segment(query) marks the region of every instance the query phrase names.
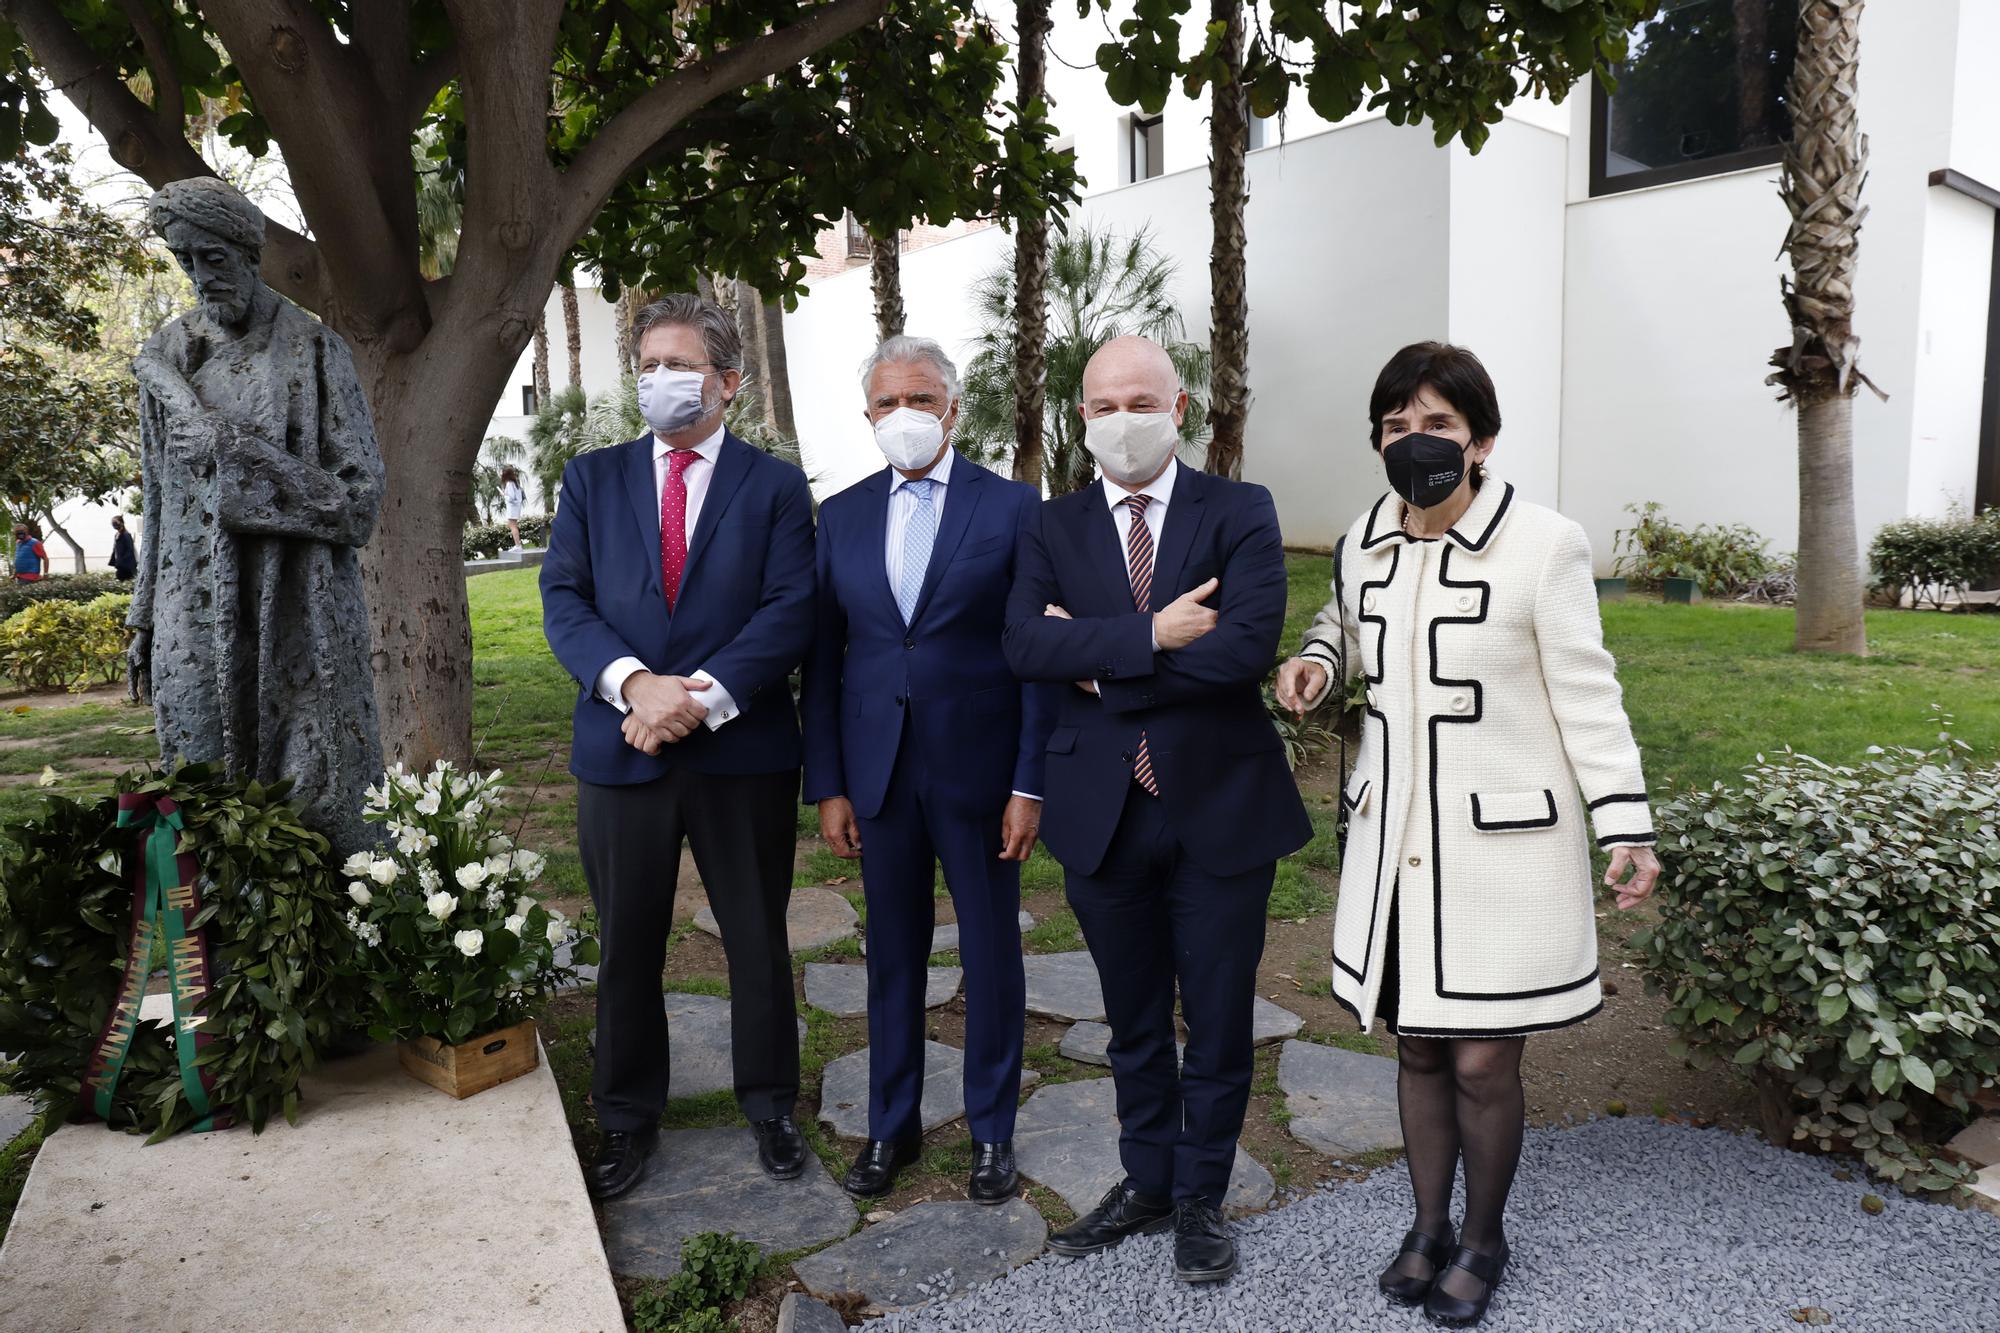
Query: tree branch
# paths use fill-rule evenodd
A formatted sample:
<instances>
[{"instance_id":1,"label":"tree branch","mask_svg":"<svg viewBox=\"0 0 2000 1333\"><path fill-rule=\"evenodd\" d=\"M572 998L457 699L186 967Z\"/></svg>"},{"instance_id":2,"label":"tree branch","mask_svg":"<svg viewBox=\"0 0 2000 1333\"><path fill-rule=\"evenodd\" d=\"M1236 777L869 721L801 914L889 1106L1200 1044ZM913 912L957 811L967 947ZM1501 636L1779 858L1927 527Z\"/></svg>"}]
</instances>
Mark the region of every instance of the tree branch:
<instances>
[{"instance_id":1,"label":"tree branch","mask_svg":"<svg viewBox=\"0 0 2000 1333\"><path fill-rule=\"evenodd\" d=\"M173 62L171 49L165 34L142 0L119 0L119 6L139 37L153 78L154 92L154 114L163 135L184 137L185 113L183 85Z\"/></svg>"},{"instance_id":2,"label":"tree branch","mask_svg":"<svg viewBox=\"0 0 2000 1333\"><path fill-rule=\"evenodd\" d=\"M0 0L0 14L17 26L37 61L56 85L108 141L114 159L156 188L176 180L217 174L182 136L163 133L156 115L131 93L114 69L103 62L59 12L53 0ZM329 293L321 255L316 243L272 220L267 228L262 276L267 283L309 310L323 311Z\"/></svg>"},{"instance_id":3,"label":"tree branch","mask_svg":"<svg viewBox=\"0 0 2000 1333\"><path fill-rule=\"evenodd\" d=\"M771 76L797 64L816 51L882 18L889 0L833 0L797 22L772 31L752 41L674 71L617 115L575 159L563 176L561 209L555 224L557 232L571 240L582 233L612 190L669 130L713 98Z\"/></svg>"}]
</instances>

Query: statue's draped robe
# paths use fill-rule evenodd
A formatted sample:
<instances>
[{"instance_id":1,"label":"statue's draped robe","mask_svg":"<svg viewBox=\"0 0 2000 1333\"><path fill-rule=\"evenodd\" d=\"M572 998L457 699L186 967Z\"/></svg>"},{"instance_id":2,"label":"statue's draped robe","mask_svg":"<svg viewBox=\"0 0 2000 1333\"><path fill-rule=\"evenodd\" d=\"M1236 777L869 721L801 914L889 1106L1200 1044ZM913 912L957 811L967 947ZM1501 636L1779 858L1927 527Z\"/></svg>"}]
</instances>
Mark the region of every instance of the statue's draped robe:
<instances>
[{"instance_id":1,"label":"statue's draped robe","mask_svg":"<svg viewBox=\"0 0 2000 1333\"><path fill-rule=\"evenodd\" d=\"M360 819L364 788L379 780L382 768L360 551L376 525L384 471L350 352L339 336L261 284L244 333L225 333L199 308L159 330L135 364L141 384L145 537L129 623L152 628L152 683L162 760L219 761L231 772L269 781L291 777L310 824L329 838L339 858L373 841ZM175 392L168 371L191 388L202 410L191 414Z\"/></svg>"}]
</instances>

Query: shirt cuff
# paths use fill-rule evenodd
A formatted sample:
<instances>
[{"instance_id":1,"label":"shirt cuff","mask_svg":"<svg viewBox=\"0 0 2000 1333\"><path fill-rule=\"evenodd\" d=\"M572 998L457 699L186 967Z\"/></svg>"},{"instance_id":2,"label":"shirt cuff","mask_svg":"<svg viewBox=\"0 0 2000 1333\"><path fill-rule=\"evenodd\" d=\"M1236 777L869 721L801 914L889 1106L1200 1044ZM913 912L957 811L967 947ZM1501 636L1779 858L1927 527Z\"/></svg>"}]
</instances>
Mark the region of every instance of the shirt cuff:
<instances>
[{"instance_id":1,"label":"shirt cuff","mask_svg":"<svg viewBox=\"0 0 2000 1333\"><path fill-rule=\"evenodd\" d=\"M1151 647L1153 652L1158 653L1160 649L1157 636L1157 622L1155 618L1149 616L1149 633L1151 640Z\"/></svg>"},{"instance_id":2,"label":"shirt cuff","mask_svg":"<svg viewBox=\"0 0 2000 1333\"><path fill-rule=\"evenodd\" d=\"M643 662L638 658L628 655L614 660L600 672L594 686L594 693L622 713L629 713L629 706L623 699L622 690L627 679L633 674L646 669Z\"/></svg>"},{"instance_id":3,"label":"shirt cuff","mask_svg":"<svg viewBox=\"0 0 2000 1333\"><path fill-rule=\"evenodd\" d=\"M1044 799L1037 795L1016 790L1011 793L1013 796L1038 802L1039 803Z\"/></svg>"},{"instance_id":4,"label":"shirt cuff","mask_svg":"<svg viewBox=\"0 0 2000 1333\"><path fill-rule=\"evenodd\" d=\"M740 714L740 708L728 690L703 668L691 674L691 679L709 682L710 688L695 695L708 709L703 723L710 731L714 731Z\"/></svg>"}]
</instances>

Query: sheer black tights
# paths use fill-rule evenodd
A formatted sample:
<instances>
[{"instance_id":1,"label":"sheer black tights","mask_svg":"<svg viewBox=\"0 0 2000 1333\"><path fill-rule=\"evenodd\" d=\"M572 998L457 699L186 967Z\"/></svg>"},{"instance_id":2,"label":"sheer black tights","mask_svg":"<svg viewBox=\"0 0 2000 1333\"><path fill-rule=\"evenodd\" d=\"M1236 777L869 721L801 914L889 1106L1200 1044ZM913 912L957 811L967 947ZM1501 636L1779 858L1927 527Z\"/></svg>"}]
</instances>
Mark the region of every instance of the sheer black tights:
<instances>
[{"instance_id":1,"label":"sheer black tights","mask_svg":"<svg viewBox=\"0 0 2000 1333\"><path fill-rule=\"evenodd\" d=\"M1525 1038L1452 1039L1403 1036L1399 1038L1399 1107L1416 1207L1415 1230L1437 1237L1446 1235L1454 1174L1462 1157L1466 1182L1466 1212L1458 1242L1484 1254L1496 1254L1504 1242L1503 1213L1523 1142L1524 1099L1519 1069ZM1483 1285L1460 1270L1445 1278L1442 1289L1461 1298L1475 1298ZM1405 1277L1431 1278L1434 1266L1421 1256L1404 1254L1394 1266Z\"/></svg>"}]
</instances>

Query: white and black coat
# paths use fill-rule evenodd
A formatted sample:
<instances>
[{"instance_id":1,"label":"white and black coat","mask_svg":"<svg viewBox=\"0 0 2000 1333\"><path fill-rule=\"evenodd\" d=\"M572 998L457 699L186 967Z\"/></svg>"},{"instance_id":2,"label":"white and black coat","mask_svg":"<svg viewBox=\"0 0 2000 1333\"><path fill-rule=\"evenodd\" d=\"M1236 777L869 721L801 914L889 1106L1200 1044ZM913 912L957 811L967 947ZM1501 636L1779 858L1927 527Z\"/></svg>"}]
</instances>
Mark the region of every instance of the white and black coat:
<instances>
[{"instance_id":1,"label":"white and black coat","mask_svg":"<svg viewBox=\"0 0 2000 1333\"><path fill-rule=\"evenodd\" d=\"M1513 487L1489 477L1464 516L1440 540L1418 541L1403 534L1399 498L1383 495L1335 547L1334 595L1306 635L1303 654L1328 668L1329 686L1364 674L1368 683L1359 757L1342 796L1350 815L1333 940L1333 993L1367 1028L1380 1006L1392 895L1399 891L1397 1029L1409 1035L1492 1037L1552 1029L1587 1017L1601 1007L1587 812L1599 847L1650 843L1654 837L1640 761L1602 632L1586 535L1574 521L1518 498Z\"/></svg>"}]
</instances>

